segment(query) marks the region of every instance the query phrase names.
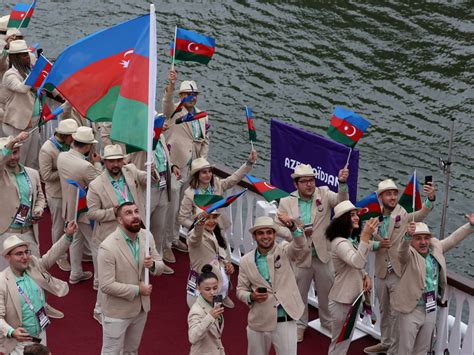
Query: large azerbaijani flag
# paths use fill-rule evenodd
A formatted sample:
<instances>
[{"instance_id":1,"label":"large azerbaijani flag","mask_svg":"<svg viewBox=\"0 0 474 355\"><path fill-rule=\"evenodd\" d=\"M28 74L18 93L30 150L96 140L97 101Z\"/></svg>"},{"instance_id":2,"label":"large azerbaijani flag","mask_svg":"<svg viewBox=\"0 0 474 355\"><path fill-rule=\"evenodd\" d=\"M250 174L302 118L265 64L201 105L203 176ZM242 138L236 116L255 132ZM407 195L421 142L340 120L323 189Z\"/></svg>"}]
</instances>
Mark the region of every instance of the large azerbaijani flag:
<instances>
[{"instance_id":1,"label":"large azerbaijani flag","mask_svg":"<svg viewBox=\"0 0 474 355\"><path fill-rule=\"evenodd\" d=\"M267 202L271 202L271 201L289 196L287 192L279 189L274 186L269 184L266 182L251 175L247 174L246 176L249 181L258 191L265 199Z\"/></svg>"},{"instance_id":2,"label":"large azerbaijani flag","mask_svg":"<svg viewBox=\"0 0 474 355\"><path fill-rule=\"evenodd\" d=\"M416 171L415 171L407 185L402 195L399 200L399 204L409 213L420 210L422 207L422 200L421 198L419 182L416 176ZM413 210L413 201L415 208Z\"/></svg>"},{"instance_id":3,"label":"large azerbaijani flag","mask_svg":"<svg viewBox=\"0 0 474 355\"><path fill-rule=\"evenodd\" d=\"M337 106L334 111L330 125L327 131L328 136L337 142L338 142L352 148L354 147L370 125L369 121L349 110Z\"/></svg>"},{"instance_id":4,"label":"large azerbaijani flag","mask_svg":"<svg viewBox=\"0 0 474 355\"><path fill-rule=\"evenodd\" d=\"M179 28L176 28L174 45L171 51L174 61L191 61L206 64L210 61L215 51L215 38L210 37L187 30Z\"/></svg>"},{"instance_id":5,"label":"large azerbaijani flag","mask_svg":"<svg viewBox=\"0 0 474 355\"><path fill-rule=\"evenodd\" d=\"M14 6L10 15L9 21L7 25L8 28L24 28L28 27L29 23L34 11L36 4L36 0L34 0L31 4L27 4L19 3Z\"/></svg>"},{"instance_id":6,"label":"large azerbaijani flag","mask_svg":"<svg viewBox=\"0 0 474 355\"><path fill-rule=\"evenodd\" d=\"M119 117L123 119L121 123L113 125L111 135L114 140L122 141L122 135L116 130L127 130L127 134L133 130L136 134L132 140L136 142L140 149L146 149L148 99L150 15L145 15L92 34L76 42L65 49L58 57L44 83L44 88L50 90L55 87L68 102L83 116L92 121L111 121ZM126 120L130 121L128 125L122 124ZM143 117L143 120L136 120L137 117Z\"/></svg>"},{"instance_id":7,"label":"large azerbaijani flag","mask_svg":"<svg viewBox=\"0 0 474 355\"><path fill-rule=\"evenodd\" d=\"M375 191L356 203L355 205L358 209L357 213L362 221L367 220L373 217L377 217L383 214L382 212L379 200Z\"/></svg>"}]
</instances>

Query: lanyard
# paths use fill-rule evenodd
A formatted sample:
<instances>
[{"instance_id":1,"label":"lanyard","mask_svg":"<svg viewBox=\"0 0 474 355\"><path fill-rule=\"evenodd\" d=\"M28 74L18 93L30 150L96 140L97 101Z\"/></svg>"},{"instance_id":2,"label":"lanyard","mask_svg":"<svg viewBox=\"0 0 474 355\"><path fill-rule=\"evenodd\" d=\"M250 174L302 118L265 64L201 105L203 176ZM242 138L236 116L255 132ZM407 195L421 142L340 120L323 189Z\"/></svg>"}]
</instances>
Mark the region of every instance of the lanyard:
<instances>
[{"instance_id":1,"label":"lanyard","mask_svg":"<svg viewBox=\"0 0 474 355\"><path fill-rule=\"evenodd\" d=\"M28 184L29 190L28 202L29 200L31 204L31 207L33 207L33 188L31 180L29 176L26 171L27 170L24 170L24 174Z\"/></svg>"},{"instance_id":2,"label":"lanyard","mask_svg":"<svg viewBox=\"0 0 474 355\"><path fill-rule=\"evenodd\" d=\"M117 182L118 181L112 180L111 183L114 188L120 195L124 200L124 201L128 202L128 186L125 180L124 183L124 187L123 192L120 188Z\"/></svg>"},{"instance_id":3,"label":"lanyard","mask_svg":"<svg viewBox=\"0 0 474 355\"><path fill-rule=\"evenodd\" d=\"M433 272L433 283L436 288L437 282L437 277L438 269L437 264L438 264L436 260L432 254L429 254L429 261L431 265Z\"/></svg>"},{"instance_id":4,"label":"lanyard","mask_svg":"<svg viewBox=\"0 0 474 355\"><path fill-rule=\"evenodd\" d=\"M31 302L24 291L19 285L17 282L17 288L20 294L23 298L25 302L31 310L31 311L35 312L34 309L34 308Z\"/></svg>"},{"instance_id":5,"label":"lanyard","mask_svg":"<svg viewBox=\"0 0 474 355\"><path fill-rule=\"evenodd\" d=\"M53 144L60 152L63 151L62 147L53 135L53 136L50 137L50 140Z\"/></svg>"}]
</instances>

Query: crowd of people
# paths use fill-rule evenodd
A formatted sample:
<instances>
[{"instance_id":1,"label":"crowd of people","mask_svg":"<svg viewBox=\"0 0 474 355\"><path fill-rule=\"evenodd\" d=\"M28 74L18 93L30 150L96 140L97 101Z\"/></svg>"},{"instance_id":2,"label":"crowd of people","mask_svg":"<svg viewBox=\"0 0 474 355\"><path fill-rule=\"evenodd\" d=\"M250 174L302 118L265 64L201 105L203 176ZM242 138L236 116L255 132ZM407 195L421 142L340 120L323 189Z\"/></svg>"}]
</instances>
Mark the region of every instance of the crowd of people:
<instances>
[{"instance_id":1,"label":"crowd of people","mask_svg":"<svg viewBox=\"0 0 474 355\"><path fill-rule=\"evenodd\" d=\"M196 105L200 92L195 81L182 81L177 91L177 72L170 68L161 108L167 120L153 154L151 198L151 225L149 233L145 230L146 152L126 153L125 146L110 139L111 123L92 124L58 93L47 100L65 108L53 135L42 141L38 126L40 111L35 89L23 84L35 60L19 29L7 29L8 18L2 17L0 21L0 110L0 252L0 353L13 354L48 354L48 350L35 343L46 344L46 329L52 318L62 318L65 314L47 303L47 293L62 297L69 293L69 285L92 279L97 298L91 316L102 325L102 354L137 354L150 306L151 285L146 281L145 270L152 275L173 274L174 249L189 253L190 271L186 287L190 354L223 354L224 308L232 309L235 305L229 294L231 275L237 271L230 258L230 247L226 232L231 223L221 209L208 214L195 203L195 195L223 195L245 177L257 160L257 152L252 149L246 161L229 178L219 179L207 159L210 145L208 116L179 124L174 121L190 112L200 112ZM303 164L296 167L291 175L296 191L279 201L276 217L257 217L249 232L257 247L242 257L238 270L237 298L248 306L248 355L268 354L272 345L278 355L297 354L297 342L302 342L308 325L308 294L313 280L318 298L320 325L333 335L328 354L346 354L349 348L351 336L340 338L349 309L360 293L369 299L374 289L380 306L381 342L365 349L365 353L424 354L429 350L436 320L437 302L446 302L446 265L444 253L458 244L474 231L474 214L467 215L468 222L444 240L437 240L423 221L433 208L436 197L433 183L424 184L425 202L420 210L410 213L398 204L399 188L391 178L378 183L377 194L383 214L362 224L355 206L350 202L347 181L350 171L345 167L338 172L338 193L317 184L312 166ZM46 208L50 210L53 247L40 256L38 226ZM369 253L375 253L375 285L365 270ZM48 271L55 264L69 275L68 283L50 275ZM83 261L92 259L94 272L83 271ZM188 97L181 112L175 113L179 100ZM180 239L180 226L188 230L187 238ZM86 203L81 202L80 189L86 190ZM146 239L150 242L147 254Z\"/></svg>"}]
</instances>

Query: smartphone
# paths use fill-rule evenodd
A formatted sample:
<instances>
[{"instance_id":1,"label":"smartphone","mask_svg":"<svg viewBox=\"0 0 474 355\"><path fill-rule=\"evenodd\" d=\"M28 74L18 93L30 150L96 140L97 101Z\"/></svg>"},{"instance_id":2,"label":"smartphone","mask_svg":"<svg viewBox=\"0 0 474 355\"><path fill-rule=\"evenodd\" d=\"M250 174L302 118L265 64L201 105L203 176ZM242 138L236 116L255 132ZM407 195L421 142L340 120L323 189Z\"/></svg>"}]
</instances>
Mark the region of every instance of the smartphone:
<instances>
[{"instance_id":1,"label":"smartphone","mask_svg":"<svg viewBox=\"0 0 474 355\"><path fill-rule=\"evenodd\" d=\"M267 293L267 288L265 287L258 287L257 290L258 293Z\"/></svg>"},{"instance_id":2,"label":"smartphone","mask_svg":"<svg viewBox=\"0 0 474 355\"><path fill-rule=\"evenodd\" d=\"M431 176L425 176L425 184L430 183L433 181L433 177Z\"/></svg>"},{"instance_id":3,"label":"smartphone","mask_svg":"<svg viewBox=\"0 0 474 355\"><path fill-rule=\"evenodd\" d=\"M216 295L214 296L213 297L213 307L215 307L217 305L221 306L223 301L223 299L222 295Z\"/></svg>"},{"instance_id":4,"label":"smartphone","mask_svg":"<svg viewBox=\"0 0 474 355\"><path fill-rule=\"evenodd\" d=\"M383 222L384 218L384 217L385 216L382 215L378 216L378 218L379 222Z\"/></svg>"},{"instance_id":5,"label":"smartphone","mask_svg":"<svg viewBox=\"0 0 474 355\"><path fill-rule=\"evenodd\" d=\"M42 339L37 337L32 336L31 339L32 337L32 342L37 343L41 343Z\"/></svg>"}]
</instances>

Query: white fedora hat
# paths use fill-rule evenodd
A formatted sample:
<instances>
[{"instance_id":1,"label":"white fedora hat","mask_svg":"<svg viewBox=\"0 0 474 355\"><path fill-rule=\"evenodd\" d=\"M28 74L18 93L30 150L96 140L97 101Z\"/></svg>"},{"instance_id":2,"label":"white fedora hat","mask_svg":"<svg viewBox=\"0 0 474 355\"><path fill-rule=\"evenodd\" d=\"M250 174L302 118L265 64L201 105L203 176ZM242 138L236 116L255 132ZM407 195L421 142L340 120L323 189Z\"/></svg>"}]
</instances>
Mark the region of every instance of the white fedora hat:
<instances>
[{"instance_id":1,"label":"white fedora hat","mask_svg":"<svg viewBox=\"0 0 474 355\"><path fill-rule=\"evenodd\" d=\"M270 228L274 230L275 231L277 230L277 226L272 218L267 216L261 216L263 217L258 217L255 221L255 222L254 226L249 229L249 232L253 234L256 231L260 229L266 228Z\"/></svg>"},{"instance_id":2,"label":"white fedora hat","mask_svg":"<svg viewBox=\"0 0 474 355\"><path fill-rule=\"evenodd\" d=\"M194 218L196 218L200 214L205 211L201 209L202 208L197 207L195 212L194 214ZM220 216L222 214L217 210L215 210L209 214L214 215Z\"/></svg>"},{"instance_id":3,"label":"white fedora hat","mask_svg":"<svg viewBox=\"0 0 474 355\"><path fill-rule=\"evenodd\" d=\"M25 41L23 40L15 40L11 42L10 41L8 53L11 54L28 53L30 52L28 47Z\"/></svg>"},{"instance_id":4,"label":"white fedora hat","mask_svg":"<svg viewBox=\"0 0 474 355\"><path fill-rule=\"evenodd\" d=\"M191 169L190 176L192 176L197 172L203 169L208 168L213 168L214 166L215 165L211 165L205 158L198 158L194 160L193 160L191 164Z\"/></svg>"},{"instance_id":5,"label":"white fedora hat","mask_svg":"<svg viewBox=\"0 0 474 355\"><path fill-rule=\"evenodd\" d=\"M417 222L416 224L416 228L414 234L414 235L421 234L425 234L432 235L432 234L429 229L427 225L426 224L421 222Z\"/></svg>"},{"instance_id":6,"label":"white fedora hat","mask_svg":"<svg viewBox=\"0 0 474 355\"><path fill-rule=\"evenodd\" d=\"M105 160L119 159L123 159L124 157L123 151L121 146L117 144L115 145L109 145L105 146L103 156L102 158Z\"/></svg>"},{"instance_id":7,"label":"white fedora hat","mask_svg":"<svg viewBox=\"0 0 474 355\"><path fill-rule=\"evenodd\" d=\"M354 206L351 201L347 200L341 202L334 207L334 219L339 217L348 212L353 210L357 210L357 207Z\"/></svg>"},{"instance_id":8,"label":"white fedora hat","mask_svg":"<svg viewBox=\"0 0 474 355\"><path fill-rule=\"evenodd\" d=\"M294 169L294 173L292 174L291 175L292 180L293 179L306 176L315 177L316 175L314 172L312 167L308 164L300 164Z\"/></svg>"},{"instance_id":9,"label":"white fedora hat","mask_svg":"<svg viewBox=\"0 0 474 355\"><path fill-rule=\"evenodd\" d=\"M94 135L92 129L93 128L82 126L78 128L76 132L72 134L73 139L76 141L87 144L93 144L98 142L94 139Z\"/></svg>"},{"instance_id":10,"label":"white fedora hat","mask_svg":"<svg viewBox=\"0 0 474 355\"><path fill-rule=\"evenodd\" d=\"M392 190L397 190L398 192L398 188L397 186L392 179L387 179L382 181L378 184L377 195L379 195L385 191Z\"/></svg>"},{"instance_id":11,"label":"white fedora hat","mask_svg":"<svg viewBox=\"0 0 474 355\"><path fill-rule=\"evenodd\" d=\"M9 252L18 247L24 245L29 245L29 243L21 239L17 236L13 235L4 240L3 245L3 253L2 251L3 256L6 256Z\"/></svg>"},{"instance_id":12,"label":"white fedora hat","mask_svg":"<svg viewBox=\"0 0 474 355\"><path fill-rule=\"evenodd\" d=\"M14 139L13 135L8 137L1 137L0 140L0 150L4 148L10 141ZM17 148L23 145L21 144L23 143L16 143L13 148Z\"/></svg>"},{"instance_id":13,"label":"white fedora hat","mask_svg":"<svg viewBox=\"0 0 474 355\"><path fill-rule=\"evenodd\" d=\"M57 128L55 129L56 133L60 134L71 135L77 131L78 127L78 126L77 122L73 119L66 119L60 121Z\"/></svg>"},{"instance_id":14,"label":"white fedora hat","mask_svg":"<svg viewBox=\"0 0 474 355\"><path fill-rule=\"evenodd\" d=\"M10 17L10 15L7 15L0 17L0 31L7 31L7 25L9 21Z\"/></svg>"},{"instance_id":15,"label":"white fedora hat","mask_svg":"<svg viewBox=\"0 0 474 355\"><path fill-rule=\"evenodd\" d=\"M193 92L198 93L200 92L197 87L197 85L195 81L183 81L180 86L179 93L180 94L185 92L189 92L189 93Z\"/></svg>"},{"instance_id":16,"label":"white fedora hat","mask_svg":"<svg viewBox=\"0 0 474 355\"><path fill-rule=\"evenodd\" d=\"M24 36L18 28L8 28L5 37L5 39L7 39L12 36Z\"/></svg>"}]
</instances>

